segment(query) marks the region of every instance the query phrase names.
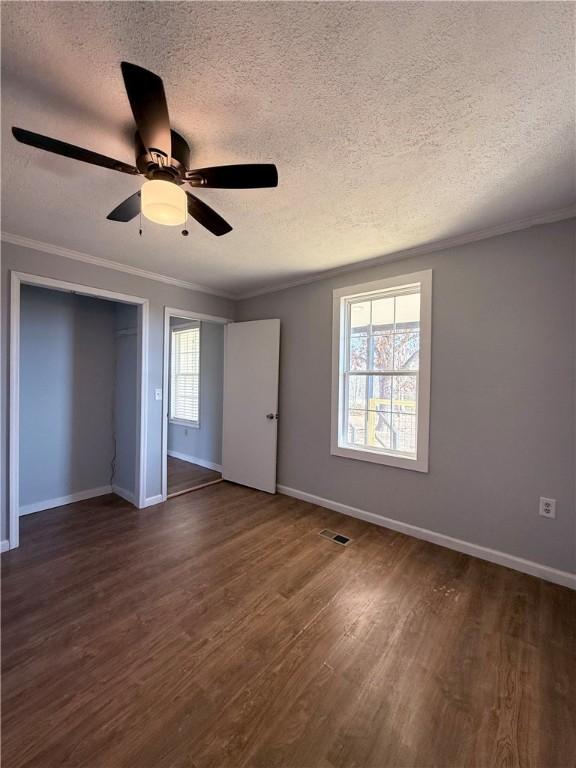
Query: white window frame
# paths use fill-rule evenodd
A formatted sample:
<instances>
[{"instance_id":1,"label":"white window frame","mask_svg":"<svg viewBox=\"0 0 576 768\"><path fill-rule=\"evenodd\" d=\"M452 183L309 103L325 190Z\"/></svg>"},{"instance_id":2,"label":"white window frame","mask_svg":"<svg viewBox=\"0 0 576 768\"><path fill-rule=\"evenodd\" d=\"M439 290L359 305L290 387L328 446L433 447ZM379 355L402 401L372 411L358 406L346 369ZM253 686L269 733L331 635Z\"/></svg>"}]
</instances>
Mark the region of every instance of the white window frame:
<instances>
[{"instance_id":1,"label":"white window frame","mask_svg":"<svg viewBox=\"0 0 576 768\"><path fill-rule=\"evenodd\" d=\"M201 391L201 364L202 326L201 322L191 322L186 324L175 326L170 329L170 350L169 363L170 367L169 378L169 394L168 417L169 423L195 429L200 429ZM173 385L172 376L173 354L173 337L174 333L195 329L198 328L198 353L199 357L198 364L198 418L196 421L178 418L171 417L172 407L172 397Z\"/></svg>"},{"instance_id":2,"label":"white window frame","mask_svg":"<svg viewBox=\"0 0 576 768\"><path fill-rule=\"evenodd\" d=\"M423 472L429 472L430 375L431 369L431 318L432 296L432 269L340 288L333 291L332 393L331 436L331 454L337 456ZM363 446L355 447L343 443L343 417L345 400L344 385L344 368L346 357L347 333L347 302L351 299L368 298L373 294L404 289L418 284L420 292L420 342L417 399L417 448L415 457L379 450L371 450Z\"/></svg>"}]
</instances>

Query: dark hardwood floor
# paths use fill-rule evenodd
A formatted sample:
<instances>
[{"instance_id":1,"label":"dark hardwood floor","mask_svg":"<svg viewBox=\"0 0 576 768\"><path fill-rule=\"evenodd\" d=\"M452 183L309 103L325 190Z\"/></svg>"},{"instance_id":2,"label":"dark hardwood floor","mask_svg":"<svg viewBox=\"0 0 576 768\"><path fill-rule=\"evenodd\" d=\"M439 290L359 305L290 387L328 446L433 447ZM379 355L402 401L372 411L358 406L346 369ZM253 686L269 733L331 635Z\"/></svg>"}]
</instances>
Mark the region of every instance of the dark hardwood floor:
<instances>
[{"instance_id":1,"label":"dark hardwood floor","mask_svg":"<svg viewBox=\"0 0 576 768\"><path fill-rule=\"evenodd\" d=\"M576 626L575 592L280 495L272 496L223 482L139 512L113 495L23 517L21 548L3 556L2 768L257 768L484 768L493 767L573 768L576 751L574 721ZM346 548L317 535L326 526L354 538Z\"/></svg>"},{"instance_id":2,"label":"dark hardwood floor","mask_svg":"<svg viewBox=\"0 0 576 768\"><path fill-rule=\"evenodd\" d=\"M179 494L204 486L210 483L216 482L221 479L221 473L204 467L169 456L167 458L167 484L168 496Z\"/></svg>"}]
</instances>

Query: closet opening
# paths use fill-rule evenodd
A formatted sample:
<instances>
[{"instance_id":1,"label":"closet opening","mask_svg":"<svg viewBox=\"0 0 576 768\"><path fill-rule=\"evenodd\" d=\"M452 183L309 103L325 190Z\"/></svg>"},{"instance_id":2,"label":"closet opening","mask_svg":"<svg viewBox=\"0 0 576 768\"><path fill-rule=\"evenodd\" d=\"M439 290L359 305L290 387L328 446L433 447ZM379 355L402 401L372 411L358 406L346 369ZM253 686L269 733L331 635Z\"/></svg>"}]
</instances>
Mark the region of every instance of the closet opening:
<instances>
[{"instance_id":1,"label":"closet opening","mask_svg":"<svg viewBox=\"0 0 576 768\"><path fill-rule=\"evenodd\" d=\"M19 546L21 517L109 494L116 494L137 507L143 506L145 492L144 471L146 411L142 383L146 375L146 349L148 304L146 300L36 276L13 273L11 300L10 423L10 549Z\"/></svg>"}]
</instances>

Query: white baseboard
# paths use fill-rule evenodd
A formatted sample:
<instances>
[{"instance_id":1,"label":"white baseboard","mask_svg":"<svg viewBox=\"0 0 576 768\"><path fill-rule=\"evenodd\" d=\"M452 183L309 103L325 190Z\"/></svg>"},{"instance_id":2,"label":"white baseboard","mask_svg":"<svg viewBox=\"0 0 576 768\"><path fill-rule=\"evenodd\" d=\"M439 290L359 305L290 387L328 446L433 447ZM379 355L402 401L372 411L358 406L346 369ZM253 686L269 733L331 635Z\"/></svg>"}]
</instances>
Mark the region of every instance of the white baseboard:
<instances>
[{"instance_id":1,"label":"white baseboard","mask_svg":"<svg viewBox=\"0 0 576 768\"><path fill-rule=\"evenodd\" d=\"M218 472L222 472L222 465L186 454L170 450L167 451L168 456L201 466Z\"/></svg>"},{"instance_id":2,"label":"white baseboard","mask_svg":"<svg viewBox=\"0 0 576 768\"><path fill-rule=\"evenodd\" d=\"M9 541L7 540L1 540L0 543L0 553L3 553L9 550Z\"/></svg>"},{"instance_id":3,"label":"white baseboard","mask_svg":"<svg viewBox=\"0 0 576 768\"><path fill-rule=\"evenodd\" d=\"M139 508L143 509L163 502L164 500L162 494L157 495L152 497L145 498L143 505Z\"/></svg>"},{"instance_id":4,"label":"white baseboard","mask_svg":"<svg viewBox=\"0 0 576 768\"><path fill-rule=\"evenodd\" d=\"M112 485L112 492L134 505L137 506L135 497L134 493L130 491L115 485Z\"/></svg>"},{"instance_id":5,"label":"white baseboard","mask_svg":"<svg viewBox=\"0 0 576 768\"><path fill-rule=\"evenodd\" d=\"M506 553L488 548L423 528L382 516L328 499L278 484L277 489L280 493L353 517L421 539L460 552L540 578L576 590L576 574L562 571Z\"/></svg>"},{"instance_id":6,"label":"white baseboard","mask_svg":"<svg viewBox=\"0 0 576 768\"><path fill-rule=\"evenodd\" d=\"M41 511L54 508L68 504L112 493L112 486L103 486L78 492L65 496L42 501L20 506L19 511L19 516L30 514Z\"/></svg>"}]
</instances>

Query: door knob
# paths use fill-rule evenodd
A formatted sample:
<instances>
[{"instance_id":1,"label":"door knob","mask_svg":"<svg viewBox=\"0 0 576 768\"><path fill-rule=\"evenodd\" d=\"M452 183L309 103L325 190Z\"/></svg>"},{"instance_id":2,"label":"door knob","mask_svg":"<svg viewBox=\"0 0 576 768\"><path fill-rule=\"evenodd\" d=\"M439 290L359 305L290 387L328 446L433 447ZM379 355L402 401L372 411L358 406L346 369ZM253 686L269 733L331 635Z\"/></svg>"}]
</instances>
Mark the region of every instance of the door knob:
<instances>
[{"instance_id":1,"label":"door knob","mask_svg":"<svg viewBox=\"0 0 576 768\"><path fill-rule=\"evenodd\" d=\"M272 420L276 417L275 416L274 413L268 413L266 416L267 419Z\"/></svg>"}]
</instances>

